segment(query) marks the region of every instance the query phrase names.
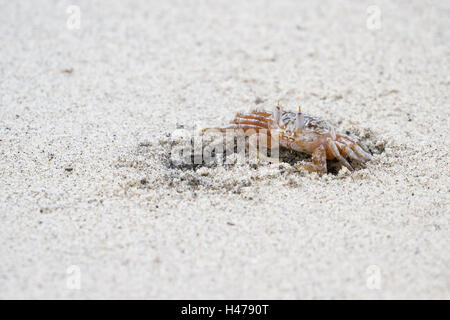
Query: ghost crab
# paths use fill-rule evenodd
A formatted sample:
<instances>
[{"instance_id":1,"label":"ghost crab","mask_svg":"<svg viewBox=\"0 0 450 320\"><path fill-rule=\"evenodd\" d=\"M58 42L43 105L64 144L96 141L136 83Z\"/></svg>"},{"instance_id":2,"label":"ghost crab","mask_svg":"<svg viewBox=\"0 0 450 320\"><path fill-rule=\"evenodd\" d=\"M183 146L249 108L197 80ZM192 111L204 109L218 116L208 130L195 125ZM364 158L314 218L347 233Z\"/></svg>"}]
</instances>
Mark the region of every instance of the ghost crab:
<instances>
[{"instance_id":1,"label":"ghost crab","mask_svg":"<svg viewBox=\"0 0 450 320\"><path fill-rule=\"evenodd\" d=\"M302 167L310 172L327 173L327 160L337 159L340 163L351 171L355 170L346 158L356 161L360 163L364 163L372 158L370 151L359 139L346 134L336 133L335 129L328 122L306 114L302 113L300 105L297 112L281 110L279 101L273 112L262 110L253 110L248 113L237 113L235 117L229 125L202 129L202 132L213 131L226 132L227 130L242 131L249 137L249 144L255 146L262 143L265 147L274 148L281 146L299 152L310 154L312 155L312 162L304 164L296 164L297 168ZM276 139L266 139L274 136L279 137ZM266 135L264 138L260 135Z\"/></svg>"}]
</instances>

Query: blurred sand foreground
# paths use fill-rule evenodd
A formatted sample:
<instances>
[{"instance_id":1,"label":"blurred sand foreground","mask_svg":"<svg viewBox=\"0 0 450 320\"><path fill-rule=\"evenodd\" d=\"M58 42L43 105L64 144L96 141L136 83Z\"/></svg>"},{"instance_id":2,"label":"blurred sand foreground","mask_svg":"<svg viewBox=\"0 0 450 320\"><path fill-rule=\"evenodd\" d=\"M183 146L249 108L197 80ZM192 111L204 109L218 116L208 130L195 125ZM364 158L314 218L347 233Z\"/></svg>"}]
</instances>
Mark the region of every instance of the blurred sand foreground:
<instances>
[{"instance_id":1,"label":"blurred sand foreground","mask_svg":"<svg viewBox=\"0 0 450 320\"><path fill-rule=\"evenodd\" d=\"M450 298L449 237L449 177L450 7L448 1L157 1L1 1L0 6L0 287L0 298L431 298ZM344 171L320 177L295 171L289 163L204 167L197 170L167 166L167 153L176 127L225 124L236 111L246 111L255 106L271 108L279 100L293 110L301 102L304 112L329 120L341 131L349 130L364 139L376 155L366 168L352 173Z\"/></svg>"}]
</instances>

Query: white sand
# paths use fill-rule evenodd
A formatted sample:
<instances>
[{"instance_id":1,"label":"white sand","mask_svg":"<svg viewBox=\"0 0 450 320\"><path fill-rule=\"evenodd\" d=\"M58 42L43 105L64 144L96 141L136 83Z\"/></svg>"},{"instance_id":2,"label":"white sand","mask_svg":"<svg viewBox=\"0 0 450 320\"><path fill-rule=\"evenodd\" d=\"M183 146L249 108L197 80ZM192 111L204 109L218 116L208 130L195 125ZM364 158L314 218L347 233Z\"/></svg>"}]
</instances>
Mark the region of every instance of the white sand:
<instances>
[{"instance_id":1,"label":"white sand","mask_svg":"<svg viewBox=\"0 0 450 320\"><path fill-rule=\"evenodd\" d=\"M450 298L449 239L449 174L450 10L448 1L360 1L276 2L184 1L165 2L131 1L0 1L0 298ZM187 126L224 124L236 111L254 108L256 98L264 101L260 106L270 107L278 100L294 109L301 102L303 109L363 138L376 154L365 169L320 177L295 171L289 164L201 168L197 171L170 169L166 166L171 134L180 123ZM374 3L381 9L381 30L371 30L366 27L367 7ZM68 30L66 8L73 3L81 8L81 29ZM81 272L80 290L72 290L67 269L74 264Z\"/></svg>"}]
</instances>

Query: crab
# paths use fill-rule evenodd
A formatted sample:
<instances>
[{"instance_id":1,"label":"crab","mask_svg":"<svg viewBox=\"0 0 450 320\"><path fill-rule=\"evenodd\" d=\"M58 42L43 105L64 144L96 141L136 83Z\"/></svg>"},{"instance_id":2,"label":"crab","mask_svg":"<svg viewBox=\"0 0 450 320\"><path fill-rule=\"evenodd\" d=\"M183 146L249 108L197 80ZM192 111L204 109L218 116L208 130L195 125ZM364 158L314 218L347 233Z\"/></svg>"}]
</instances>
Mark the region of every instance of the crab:
<instances>
[{"instance_id":1,"label":"crab","mask_svg":"<svg viewBox=\"0 0 450 320\"><path fill-rule=\"evenodd\" d=\"M279 101L273 112L255 109L247 113L237 113L231 123L224 126L202 129L201 132L212 131L227 132L228 130L244 132L250 145L255 146L259 143L269 148L283 147L298 152L312 154L312 159L311 163L296 164L297 169L301 167L308 171L323 174L328 172L327 161L335 159L352 172L354 169L347 159L362 163L371 160L372 156L366 145L357 138L346 134L336 133L335 128L327 122L316 117L304 114L299 106L297 112L282 110Z\"/></svg>"}]
</instances>

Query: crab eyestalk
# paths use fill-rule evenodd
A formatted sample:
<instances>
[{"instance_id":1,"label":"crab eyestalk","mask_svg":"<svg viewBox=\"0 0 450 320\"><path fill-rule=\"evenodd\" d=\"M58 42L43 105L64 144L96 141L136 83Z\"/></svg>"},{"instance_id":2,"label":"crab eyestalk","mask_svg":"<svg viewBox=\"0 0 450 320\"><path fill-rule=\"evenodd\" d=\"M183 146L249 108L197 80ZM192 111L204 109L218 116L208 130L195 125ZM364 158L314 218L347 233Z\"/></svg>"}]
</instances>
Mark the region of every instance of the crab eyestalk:
<instances>
[{"instance_id":1,"label":"crab eyestalk","mask_svg":"<svg viewBox=\"0 0 450 320\"><path fill-rule=\"evenodd\" d=\"M300 130L304 128L305 126L305 119L303 113L301 112L301 108L299 105L297 116L296 114L295 123L295 130Z\"/></svg>"},{"instance_id":2,"label":"crab eyestalk","mask_svg":"<svg viewBox=\"0 0 450 320\"><path fill-rule=\"evenodd\" d=\"M279 127L284 127L285 125L285 124L281 116L282 112L281 111L280 103L279 99L276 108L275 106L274 117L274 121L278 126Z\"/></svg>"},{"instance_id":3,"label":"crab eyestalk","mask_svg":"<svg viewBox=\"0 0 450 320\"><path fill-rule=\"evenodd\" d=\"M278 104L275 108L274 113L274 124L275 122L278 126L280 124L281 114L281 110L279 105Z\"/></svg>"},{"instance_id":4,"label":"crab eyestalk","mask_svg":"<svg viewBox=\"0 0 450 320\"><path fill-rule=\"evenodd\" d=\"M330 131L330 135L333 140L336 140L336 133L334 128L331 128Z\"/></svg>"}]
</instances>

